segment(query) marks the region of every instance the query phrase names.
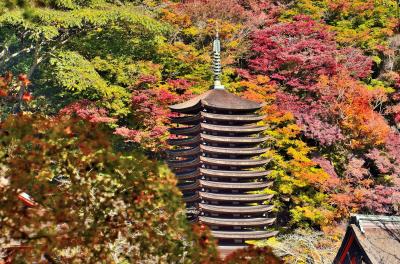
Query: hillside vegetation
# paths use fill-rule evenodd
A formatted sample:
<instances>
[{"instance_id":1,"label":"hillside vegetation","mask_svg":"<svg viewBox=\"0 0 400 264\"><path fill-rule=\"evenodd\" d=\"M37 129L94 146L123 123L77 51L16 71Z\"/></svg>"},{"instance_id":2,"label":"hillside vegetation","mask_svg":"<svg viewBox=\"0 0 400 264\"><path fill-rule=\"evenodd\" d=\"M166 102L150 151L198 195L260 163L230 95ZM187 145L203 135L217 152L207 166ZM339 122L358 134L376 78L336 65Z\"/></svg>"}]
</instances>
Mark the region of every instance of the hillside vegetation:
<instances>
[{"instance_id":1,"label":"hillside vegetation","mask_svg":"<svg viewBox=\"0 0 400 264\"><path fill-rule=\"evenodd\" d=\"M219 263L214 242L203 227L191 227L184 218L184 210L174 177L163 163L170 116L168 105L186 100L209 89L212 83L211 60L211 43L218 28L222 44L223 83L230 92L264 103L264 109L268 152L263 155L272 161L267 165L274 185L263 192L274 194L275 213L281 236L268 241L250 242L259 246L270 245L290 263L330 263L343 231L337 228L353 213L398 215L400 202L400 60L399 8L396 0L274 0L188 0L184 1L144 0L2 0L0 5L0 244L7 245L0 252L0 259L13 257L19 263L31 263L41 260L57 263ZM272 259L270 263L280 263L268 250L252 249L231 255L228 263L246 263L244 256L254 256L254 263L266 263L256 257L264 254ZM16 199L20 192L29 193L38 204L29 208ZM22 242L22 249L14 250L9 245Z\"/></svg>"}]
</instances>

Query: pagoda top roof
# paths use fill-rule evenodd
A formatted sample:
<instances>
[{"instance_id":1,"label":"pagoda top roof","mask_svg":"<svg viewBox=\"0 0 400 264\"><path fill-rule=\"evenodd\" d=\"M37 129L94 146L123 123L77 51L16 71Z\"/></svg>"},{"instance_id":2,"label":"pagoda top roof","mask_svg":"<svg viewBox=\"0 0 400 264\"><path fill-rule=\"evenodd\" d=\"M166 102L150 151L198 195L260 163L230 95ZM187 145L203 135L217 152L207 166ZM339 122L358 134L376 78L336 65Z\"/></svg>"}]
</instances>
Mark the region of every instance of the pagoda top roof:
<instances>
[{"instance_id":1,"label":"pagoda top roof","mask_svg":"<svg viewBox=\"0 0 400 264\"><path fill-rule=\"evenodd\" d=\"M185 102L169 106L172 111L183 113L189 113L202 108L203 107L207 107L215 109L225 110L248 111L253 111L257 110L263 106L259 103L249 100L228 92L225 90L214 89L208 91Z\"/></svg>"}]
</instances>

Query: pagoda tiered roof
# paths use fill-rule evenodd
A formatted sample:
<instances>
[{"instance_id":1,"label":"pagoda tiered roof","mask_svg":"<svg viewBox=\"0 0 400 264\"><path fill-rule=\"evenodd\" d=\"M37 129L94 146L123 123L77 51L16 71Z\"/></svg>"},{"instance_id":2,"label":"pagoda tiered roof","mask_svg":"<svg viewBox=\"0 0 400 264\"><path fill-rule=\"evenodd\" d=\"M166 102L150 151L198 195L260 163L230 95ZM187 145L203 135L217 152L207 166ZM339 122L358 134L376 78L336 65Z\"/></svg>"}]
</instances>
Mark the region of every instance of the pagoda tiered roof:
<instances>
[{"instance_id":1,"label":"pagoda tiered roof","mask_svg":"<svg viewBox=\"0 0 400 264\"><path fill-rule=\"evenodd\" d=\"M200 124L198 125L191 126L187 127L184 127L170 128L169 131L171 134L180 135L197 135L200 131L201 133L201 126Z\"/></svg>"},{"instance_id":2,"label":"pagoda tiered roof","mask_svg":"<svg viewBox=\"0 0 400 264\"><path fill-rule=\"evenodd\" d=\"M245 137L243 136L239 137L218 136L200 133L199 135L191 137L174 139L169 139L168 142L170 145L177 146L190 146L197 145L201 142L221 143L236 144L258 144L266 141L268 139L265 137Z\"/></svg>"},{"instance_id":3,"label":"pagoda tiered roof","mask_svg":"<svg viewBox=\"0 0 400 264\"><path fill-rule=\"evenodd\" d=\"M201 115L199 114L195 115L192 115L176 117L172 117L171 120L174 123L179 124L190 125L199 123L202 119Z\"/></svg>"},{"instance_id":4,"label":"pagoda tiered roof","mask_svg":"<svg viewBox=\"0 0 400 264\"><path fill-rule=\"evenodd\" d=\"M190 203L198 201L199 197L199 196L196 192L196 194L185 196L183 196L183 201L187 203Z\"/></svg>"},{"instance_id":5,"label":"pagoda tiered roof","mask_svg":"<svg viewBox=\"0 0 400 264\"><path fill-rule=\"evenodd\" d=\"M197 166L201 163L203 164L218 165L224 166L247 167L253 167L262 166L268 163L270 161L267 159L224 159L210 158L202 156L194 159L180 160L170 160L169 159L168 164L170 168L182 168L193 167Z\"/></svg>"},{"instance_id":6,"label":"pagoda tiered roof","mask_svg":"<svg viewBox=\"0 0 400 264\"><path fill-rule=\"evenodd\" d=\"M196 147L191 147L184 149L183 147L182 149L168 150L167 153L169 156L176 157L194 156L199 154L200 152L200 146L194 146Z\"/></svg>"},{"instance_id":7,"label":"pagoda tiered roof","mask_svg":"<svg viewBox=\"0 0 400 264\"><path fill-rule=\"evenodd\" d=\"M170 139L167 141L170 145L175 146L195 146L199 145L200 142L201 144L201 137L200 135L196 135L198 136L183 138L178 138Z\"/></svg>"},{"instance_id":8,"label":"pagoda tiered roof","mask_svg":"<svg viewBox=\"0 0 400 264\"><path fill-rule=\"evenodd\" d=\"M221 147L217 147L205 145L201 145L200 148L203 152L217 154L221 154L242 155L252 155L254 156L259 155L264 153L268 150L267 149L258 147L247 148Z\"/></svg>"},{"instance_id":9,"label":"pagoda tiered roof","mask_svg":"<svg viewBox=\"0 0 400 264\"><path fill-rule=\"evenodd\" d=\"M238 239L253 240L266 239L277 235L279 233L276 231L221 231L211 230L211 233L215 238L220 239Z\"/></svg>"},{"instance_id":10,"label":"pagoda tiered roof","mask_svg":"<svg viewBox=\"0 0 400 264\"><path fill-rule=\"evenodd\" d=\"M200 158L198 157L194 159L180 160L170 160L167 162L170 168L182 168L193 167L197 167L200 163Z\"/></svg>"},{"instance_id":11,"label":"pagoda tiered roof","mask_svg":"<svg viewBox=\"0 0 400 264\"><path fill-rule=\"evenodd\" d=\"M258 190L261 188L266 188L271 186L273 182L224 182L220 182L204 180L199 180L199 186L201 187L213 189L237 190Z\"/></svg>"},{"instance_id":12,"label":"pagoda tiered roof","mask_svg":"<svg viewBox=\"0 0 400 264\"><path fill-rule=\"evenodd\" d=\"M213 177L230 178L260 178L268 176L270 172L265 170L259 171L244 170L238 171L222 170L218 170L206 169L202 168L200 169L201 175L211 176Z\"/></svg>"},{"instance_id":13,"label":"pagoda tiered roof","mask_svg":"<svg viewBox=\"0 0 400 264\"><path fill-rule=\"evenodd\" d=\"M186 172L182 172L176 173L175 174L178 180L194 179L200 176L200 170L198 169L194 169L196 170Z\"/></svg>"},{"instance_id":14,"label":"pagoda tiered roof","mask_svg":"<svg viewBox=\"0 0 400 264\"><path fill-rule=\"evenodd\" d=\"M260 202L270 200L273 196L272 194L268 195L264 194L230 194L218 193L204 192L200 191L199 194L200 198L204 199L205 200L217 201L240 202Z\"/></svg>"},{"instance_id":15,"label":"pagoda tiered roof","mask_svg":"<svg viewBox=\"0 0 400 264\"><path fill-rule=\"evenodd\" d=\"M240 178L251 179L260 178L268 176L269 172L269 171L264 170L260 171L233 171L215 170L200 168L201 169L196 169L191 171L179 172L175 173L176 176L178 180L191 179L200 178L201 176L205 176L221 178Z\"/></svg>"},{"instance_id":16,"label":"pagoda tiered roof","mask_svg":"<svg viewBox=\"0 0 400 264\"><path fill-rule=\"evenodd\" d=\"M170 106L170 109L175 112L182 113L196 113L204 108L204 107L213 109L235 111L253 111L258 110L261 106L260 104L250 100L244 99L228 92L224 90L218 90L214 89L206 92L192 99L182 103Z\"/></svg>"},{"instance_id":17,"label":"pagoda tiered roof","mask_svg":"<svg viewBox=\"0 0 400 264\"><path fill-rule=\"evenodd\" d=\"M259 155L264 153L268 150L264 148L254 147L248 148L244 147L240 148L224 147L217 147L205 145L199 145L201 146L191 147L184 149L168 150L167 153L169 156L178 157L192 156L199 155L201 152L217 154L221 154L242 155L249 155L254 156Z\"/></svg>"},{"instance_id":18,"label":"pagoda tiered roof","mask_svg":"<svg viewBox=\"0 0 400 264\"><path fill-rule=\"evenodd\" d=\"M264 126L253 125L243 126L233 126L221 125L217 125L206 123L199 123L201 124L191 126L172 128L169 129L169 132L173 134L180 135L195 135L202 131L220 132L235 133L241 133L245 134L258 133L263 131L267 128Z\"/></svg>"},{"instance_id":19,"label":"pagoda tiered roof","mask_svg":"<svg viewBox=\"0 0 400 264\"><path fill-rule=\"evenodd\" d=\"M234 227L238 226L242 227L263 226L267 226L272 224L277 219L273 218L225 218L209 217L199 216L199 220L201 223L205 223L210 225L221 226L229 226Z\"/></svg>"},{"instance_id":20,"label":"pagoda tiered roof","mask_svg":"<svg viewBox=\"0 0 400 264\"><path fill-rule=\"evenodd\" d=\"M271 160L267 159L225 159L213 158L205 157L201 156L200 159L204 165L205 164L218 165L224 166L245 167L257 167L262 166L266 164Z\"/></svg>"},{"instance_id":21,"label":"pagoda tiered roof","mask_svg":"<svg viewBox=\"0 0 400 264\"><path fill-rule=\"evenodd\" d=\"M229 114L230 115L224 114L220 114L204 112L201 112L201 117L205 119L206 121L208 120L223 121L227 121L239 123L253 123L261 121L266 117L262 116L253 114L243 114L239 115Z\"/></svg>"},{"instance_id":22,"label":"pagoda tiered roof","mask_svg":"<svg viewBox=\"0 0 400 264\"><path fill-rule=\"evenodd\" d=\"M264 126L253 125L245 126L237 126L217 125L205 123L201 123L200 128L205 131L219 132L240 133L259 133L264 131L268 127Z\"/></svg>"},{"instance_id":23,"label":"pagoda tiered roof","mask_svg":"<svg viewBox=\"0 0 400 264\"><path fill-rule=\"evenodd\" d=\"M198 206L199 210L214 213L218 213L222 214L226 213L233 214L253 214L269 212L273 209L273 205L266 205L244 206L231 206L217 205L213 205L202 203L201 202Z\"/></svg>"},{"instance_id":24,"label":"pagoda tiered roof","mask_svg":"<svg viewBox=\"0 0 400 264\"><path fill-rule=\"evenodd\" d=\"M201 133L200 136L202 141L219 143L240 144L258 144L266 141L268 139L265 137L251 137L239 136L235 137L231 136L218 136L206 134Z\"/></svg>"},{"instance_id":25,"label":"pagoda tiered roof","mask_svg":"<svg viewBox=\"0 0 400 264\"><path fill-rule=\"evenodd\" d=\"M265 118L255 112L262 108L261 104L225 91L219 77L221 70L219 63L219 56L215 56L213 60L216 64L215 69L214 89L208 91L185 102L169 106L176 115L170 119L174 123L168 131L173 135L167 142L172 146L168 153L168 164L178 179L178 186L183 194L183 199L191 210L187 211L189 220L200 222L209 226L213 235L224 243L243 244L245 239L265 239L277 233L265 230L274 223L275 219L270 216L273 206L271 202L273 194L266 194L263 190L272 186L273 182L268 179L269 171L265 169L270 160L259 156L268 151L263 145L268 139L263 132L268 128L258 123ZM214 45L218 49L219 43Z\"/></svg>"},{"instance_id":26,"label":"pagoda tiered roof","mask_svg":"<svg viewBox=\"0 0 400 264\"><path fill-rule=\"evenodd\" d=\"M195 190L199 187L199 182L197 181L193 183L183 184L178 184L178 188L182 191Z\"/></svg>"},{"instance_id":27,"label":"pagoda tiered roof","mask_svg":"<svg viewBox=\"0 0 400 264\"><path fill-rule=\"evenodd\" d=\"M187 125L194 125L201 121L223 121L227 122L246 123L253 123L261 121L266 117L252 114L232 115L234 114L218 114L205 112L201 112L201 113L194 115L190 115L170 118L173 123Z\"/></svg>"}]
</instances>

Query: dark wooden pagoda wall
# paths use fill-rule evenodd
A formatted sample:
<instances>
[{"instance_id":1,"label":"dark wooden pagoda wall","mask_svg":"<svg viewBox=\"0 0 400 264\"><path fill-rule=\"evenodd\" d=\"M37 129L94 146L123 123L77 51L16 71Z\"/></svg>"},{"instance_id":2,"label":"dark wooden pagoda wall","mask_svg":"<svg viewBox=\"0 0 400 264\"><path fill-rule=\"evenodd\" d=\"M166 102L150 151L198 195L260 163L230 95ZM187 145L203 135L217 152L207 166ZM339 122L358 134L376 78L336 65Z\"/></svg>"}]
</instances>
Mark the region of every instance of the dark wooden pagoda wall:
<instances>
[{"instance_id":1,"label":"dark wooden pagoda wall","mask_svg":"<svg viewBox=\"0 0 400 264\"><path fill-rule=\"evenodd\" d=\"M169 152L169 158L168 163L178 179L178 186L183 194L183 198L186 203L188 218L192 221L197 221L210 227L214 236L222 244L227 243L240 244L247 240L264 239L277 234L267 229L276 220L270 217L272 206L267 204L272 195L258 194L253 192L272 185L267 179L268 172L263 169L268 160L256 158L267 150L258 147L266 139L258 135L266 128L255 125L263 118L253 112L220 111L202 107L191 114L182 114L172 120L175 125L170 130L172 137L169 141L172 148Z\"/></svg>"}]
</instances>

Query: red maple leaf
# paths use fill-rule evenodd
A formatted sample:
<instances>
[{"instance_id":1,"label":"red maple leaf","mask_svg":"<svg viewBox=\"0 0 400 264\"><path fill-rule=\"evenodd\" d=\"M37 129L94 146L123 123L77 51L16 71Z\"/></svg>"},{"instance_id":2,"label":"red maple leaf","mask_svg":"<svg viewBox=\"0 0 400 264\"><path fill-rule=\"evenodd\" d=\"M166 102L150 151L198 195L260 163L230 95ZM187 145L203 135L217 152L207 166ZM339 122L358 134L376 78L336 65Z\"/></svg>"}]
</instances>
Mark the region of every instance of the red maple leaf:
<instances>
[{"instance_id":1,"label":"red maple leaf","mask_svg":"<svg viewBox=\"0 0 400 264\"><path fill-rule=\"evenodd\" d=\"M31 101L33 97L32 96L29 92L25 92L22 97L22 101L23 100L28 102Z\"/></svg>"},{"instance_id":2,"label":"red maple leaf","mask_svg":"<svg viewBox=\"0 0 400 264\"><path fill-rule=\"evenodd\" d=\"M31 83L28 78L26 74L20 74L18 77L18 79L22 82L24 86L27 86Z\"/></svg>"}]
</instances>

